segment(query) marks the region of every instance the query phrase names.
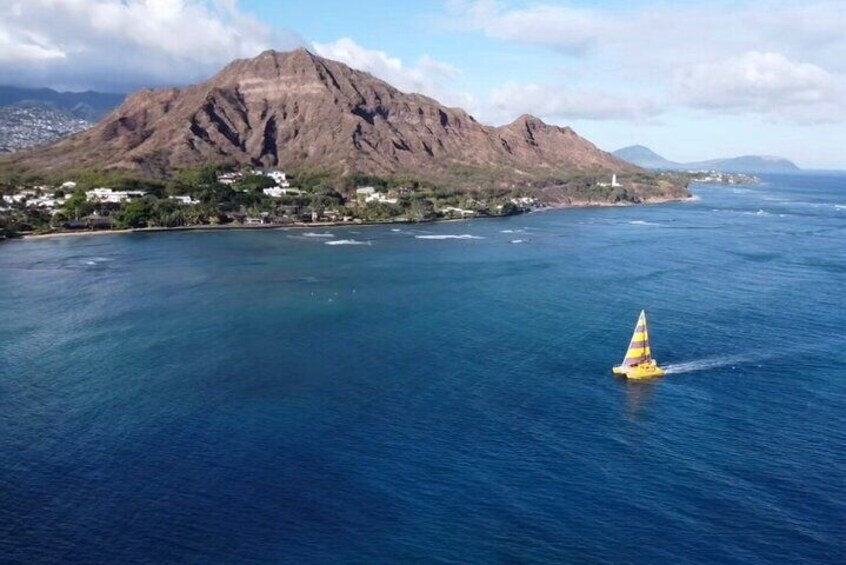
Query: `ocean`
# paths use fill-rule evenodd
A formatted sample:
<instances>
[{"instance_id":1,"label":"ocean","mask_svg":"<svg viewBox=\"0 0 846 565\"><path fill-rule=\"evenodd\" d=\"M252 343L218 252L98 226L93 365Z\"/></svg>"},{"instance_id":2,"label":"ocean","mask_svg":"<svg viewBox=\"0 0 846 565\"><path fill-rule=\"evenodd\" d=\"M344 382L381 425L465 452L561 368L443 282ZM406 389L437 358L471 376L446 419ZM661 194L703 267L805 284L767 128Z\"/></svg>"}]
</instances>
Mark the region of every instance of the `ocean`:
<instances>
[{"instance_id":1,"label":"ocean","mask_svg":"<svg viewBox=\"0 0 846 565\"><path fill-rule=\"evenodd\" d=\"M0 251L0 561L15 563L645 563L701 564L836 563L846 559L846 175L767 176L762 186L695 186L698 201L654 206L549 211L508 218L425 225L296 230L112 235L5 242ZM648 313L654 353L670 373L661 380L633 384L611 376L611 366L621 361L640 309Z\"/></svg>"}]
</instances>

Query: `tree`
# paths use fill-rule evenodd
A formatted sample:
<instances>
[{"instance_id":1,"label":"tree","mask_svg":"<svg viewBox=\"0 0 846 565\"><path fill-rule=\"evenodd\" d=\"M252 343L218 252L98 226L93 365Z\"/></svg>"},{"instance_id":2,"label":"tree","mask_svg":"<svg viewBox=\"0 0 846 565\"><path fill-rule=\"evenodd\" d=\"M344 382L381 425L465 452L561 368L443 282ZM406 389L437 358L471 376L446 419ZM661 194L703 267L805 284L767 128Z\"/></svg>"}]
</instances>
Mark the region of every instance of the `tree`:
<instances>
[{"instance_id":1,"label":"tree","mask_svg":"<svg viewBox=\"0 0 846 565\"><path fill-rule=\"evenodd\" d=\"M152 215L152 210L150 202L146 199L134 200L126 204L118 215L118 222L122 227L133 228L146 227Z\"/></svg>"},{"instance_id":2,"label":"tree","mask_svg":"<svg viewBox=\"0 0 846 565\"><path fill-rule=\"evenodd\" d=\"M79 219L91 214L95 208L94 204L88 201L85 192L81 190L77 190L65 203L63 207L66 214L69 218Z\"/></svg>"},{"instance_id":3,"label":"tree","mask_svg":"<svg viewBox=\"0 0 846 565\"><path fill-rule=\"evenodd\" d=\"M420 199L413 199L411 202L408 213L409 219L416 221L425 221L434 217L435 213L433 204L430 200Z\"/></svg>"},{"instance_id":4,"label":"tree","mask_svg":"<svg viewBox=\"0 0 846 565\"><path fill-rule=\"evenodd\" d=\"M152 215L150 222L157 226L166 227L177 227L185 224L185 218L181 205L171 200L157 200L153 206Z\"/></svg>"},{"instance_id":5,"label":"tree","mask_svg":"<svg viewBox=\"0 0 846 565\"><path fill-rule=\"evenodd\" d=\"M264 175L247 175L237 182L237 188L244 191L253 192L259 192L264 189L276 186L276 182L271 178Z\"/></svg>"}]
</instances>

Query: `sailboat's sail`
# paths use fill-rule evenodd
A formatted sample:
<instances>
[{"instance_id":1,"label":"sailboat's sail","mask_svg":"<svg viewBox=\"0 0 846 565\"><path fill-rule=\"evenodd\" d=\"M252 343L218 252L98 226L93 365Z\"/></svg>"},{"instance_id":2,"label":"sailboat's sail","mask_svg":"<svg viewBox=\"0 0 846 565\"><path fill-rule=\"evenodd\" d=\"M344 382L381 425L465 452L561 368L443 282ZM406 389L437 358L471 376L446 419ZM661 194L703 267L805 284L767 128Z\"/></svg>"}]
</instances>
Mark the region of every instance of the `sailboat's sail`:
<instances>
[{"instance_id":1,"label":"sailboat's sail","mask_svg":"<svg viewBox=\"0 0 846 565\"><path fill-rule=\"evenodd\" d=\"M639 318L623 362L622 366L635 366L652 360L651 351L648 332L645 311L641 311Z\"/></svg>"}]
</instances>

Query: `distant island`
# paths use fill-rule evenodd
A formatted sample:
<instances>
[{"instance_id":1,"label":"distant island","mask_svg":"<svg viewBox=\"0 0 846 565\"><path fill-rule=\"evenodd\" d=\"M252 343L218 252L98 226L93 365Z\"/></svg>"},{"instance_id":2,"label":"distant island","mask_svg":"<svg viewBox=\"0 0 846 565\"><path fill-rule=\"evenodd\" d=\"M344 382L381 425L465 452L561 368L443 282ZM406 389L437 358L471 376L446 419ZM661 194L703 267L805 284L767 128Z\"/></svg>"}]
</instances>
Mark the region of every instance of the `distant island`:
<instances>
[{"instance_id":1,"label":"distant island","mask_svg":"<svg viewBox=\"0 0 846 565\"><path fill-rule=\"evenodd\" d=\"M744 173L748 174L765 173L787 173L801 170L797 165L787 159L778 157L750 155L685 163L681 163L668 160L647 147L640 145L633 145L616 150L612 154L621 159L633 164L647 169L656 170L683 171L713 171L725 173Z\"/></svg>"},{"instance_id":2,"label":"distant island","mask_svg":"<svg viewBox=\"0 0 846 565\"><path fill-rule=\"evenodd\" d=\"M445 107L430 97L402 92L369 74L300 49L289 52L267 51L252 59L235 60L208 81L182 89L147 90L135 93L93 127L62 140L0 157L0 191L5 197L0 216L7 232L41 232L54 230L108 227L177 227L214 224L361 221L426 221L443 218L505 215L534 207L637 204L689 198L688 177L656 174L604 152L569 128L547 124L527 114L502 127L485 126L461 109Z\"/></svg>"}]
</instances>

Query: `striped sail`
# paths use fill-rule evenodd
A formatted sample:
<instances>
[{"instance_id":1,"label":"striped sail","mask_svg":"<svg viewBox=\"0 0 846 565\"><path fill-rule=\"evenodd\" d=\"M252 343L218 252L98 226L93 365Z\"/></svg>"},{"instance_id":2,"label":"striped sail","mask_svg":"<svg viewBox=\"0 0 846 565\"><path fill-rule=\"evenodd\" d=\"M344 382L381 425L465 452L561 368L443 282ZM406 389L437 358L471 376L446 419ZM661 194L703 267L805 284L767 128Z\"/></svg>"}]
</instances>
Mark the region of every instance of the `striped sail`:
<instances>
[{"instance_id":1,"label":"striped sail","mask_svg":"<svg viewBox=\"0 0 846 565\"><path fill-rule=\"evenodd\" d=\"M648 332L645 311L641 311L639 318L623 362L622 366L635 366L652 360L651 351Z\"/></svg>"}]
</instances>

